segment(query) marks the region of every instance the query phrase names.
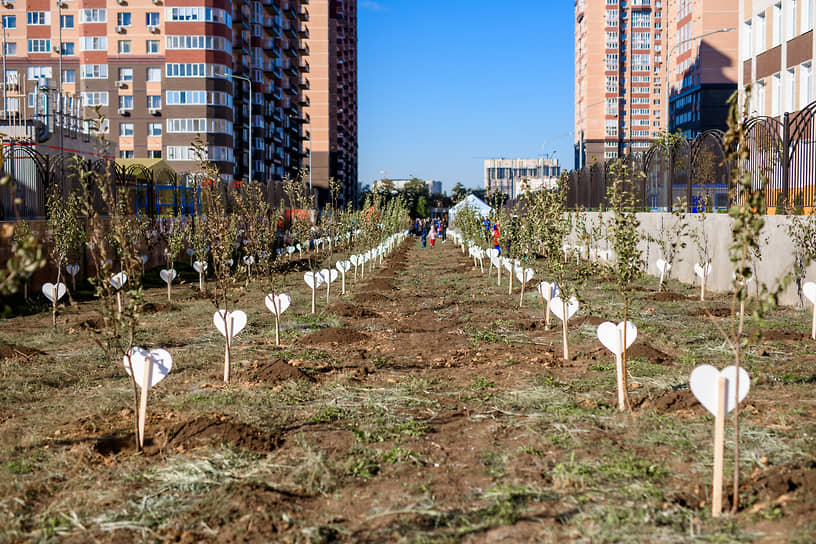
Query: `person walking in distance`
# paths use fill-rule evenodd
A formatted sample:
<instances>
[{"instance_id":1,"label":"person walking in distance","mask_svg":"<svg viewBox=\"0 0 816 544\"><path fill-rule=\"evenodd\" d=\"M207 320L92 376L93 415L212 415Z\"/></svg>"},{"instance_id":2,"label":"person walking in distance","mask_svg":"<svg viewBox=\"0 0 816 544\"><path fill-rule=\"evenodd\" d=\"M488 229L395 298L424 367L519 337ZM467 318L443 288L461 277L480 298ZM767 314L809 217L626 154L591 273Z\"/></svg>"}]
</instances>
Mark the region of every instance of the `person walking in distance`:
<instances>
[{"instance_id":1,"label":"person walking in distance","mask_svg":"<svg viewBox=\"0 0 816 544\"><path fill-rule=\"evenodd\" d=\"M432 224L429 236L429 238L432 249L435 245L435 239L436 241L438 235L437 232L436 226Z\"/></svg>"},{"instance_id":2,"label":"person walking in distance","mask_svg":"<svg viewBox=\"0 0 816 544\"><path fill-rule=\"evenodd\" d=\"M500 233L498 227L498 225L494 225L493 228L493 244L495 249L499 251L499 254L501 254L500 243Z\"/></svg>"}]
</instances>

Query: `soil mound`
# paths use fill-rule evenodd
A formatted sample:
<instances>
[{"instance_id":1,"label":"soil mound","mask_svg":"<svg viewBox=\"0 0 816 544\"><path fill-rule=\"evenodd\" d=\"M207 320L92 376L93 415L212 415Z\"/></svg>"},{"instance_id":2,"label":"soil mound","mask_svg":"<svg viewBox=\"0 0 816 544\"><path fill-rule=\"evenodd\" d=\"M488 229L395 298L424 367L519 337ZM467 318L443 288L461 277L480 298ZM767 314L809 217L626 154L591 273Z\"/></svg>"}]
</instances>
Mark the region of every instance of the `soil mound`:
<instances>
[{"instance_id":1,"label":"soil mound","mask_svg":"<svg viewBox=\"0 0 816 544\"><path fill-rule=\"evenodd\" d=\"M248 381L259 382L263 382L269 384L276 384L283 381L304 379L309 381L313 381L311 377L304 373L300 370L290 365L282 359L276 359L272 361L257 361L253 362L251 369L246 371L246 377Z\"/></svg>"},{"instance_id":2,"label":"soil mound","mask_svg":"<svg viewBox=\"0 0 816 544\"><path fill-rule=\"evenodd\" d=\"M5 359L11 359L17 357L29 358L46 354L40 350L33 348L11 344L0 343L0 360Z\"/></svg>"},{"instance_id":3,"label":"soil mound","mask_svg":"<svg viewBox=\"0 0 816 544\"><path fill-rule=\"evenodd\" d=\"M585 325L597 326L609 320L597 316L585 315L569 321L569 326L573 327ZM560 322L556 317L551 320L551 325L556 324L560 329Z\"/></svg>"},{"instance_id":4,"label":"soil mound","mask_svg":"<svg viewBox=\"0 0 816 544\"><path fill-rule=\"evenodd\" d=\"M442 324L437 320L436 316L432 310L422 310L409 317L403 318L397 326L398 331L403 333L422 332L437 332Z\"/></svg>"},{"instance_id":5,"label":"soil mound","mask_svg":"<svg viewBox=\"0 0 816 544\"><path fill-rule=\"evenodd\" d=\"M227 443L235 447L257 452L267 452L272 451L281 445L282 439L279 433L268 433L239 422L233 422L223 416L201 416L189 421L183 422L173 427L168 434L171 438L167 441L167 448L188 450L206 444L218 444Z\"/></svg>"},{"instance_id":6,"label":"soil mound","mask_svg":"<svg viewBox=\"0 0 816 544\"><path fill-rule=\"evenodd\" d=\"M389 291L395 288L393 284L393 278L378 277L368 282L367 289L377 291Z\"/></svg>"},{"instance_id":7,"label":"soil mound","mask_svg":"<svg viewBox=\"0 0 816 544\"><path fill-rule=\"evenodd\" d=\"M179 311L180 309L179 307L169 303L155 303L151 302L145 304L141 310L145 313L162 313L166 312Z\"/></svg>"},{"instance_id":8,"label":"soil mound","mask_svg":"<svg viewBox=\"0 0 816 544\"><path fill-rule=\"evenodd\" d=\"M809 460L771 468L742 484L743 489L748 488L748 499L740 502L742 510L755 503L776 502L784 496L802 489L807 492L816 489L816 460Z\"/></svg>"},{"instance_id":9,"label":"soil mound","mask_svg":"<svg viewBox=\"0 0 816 544\"><path fill-rule=\"evenodd\" d=\"M666 291L662 291L654 294L648 298L653 301L660 302L664 302L685 301L689 300L689 297L683 294Z\"/></svg>"},{"instance_id":10,"label":"soil mound","mask_svg":"<svg viewBox=\"0 0 816 544\"><path fill-rule=\"evenodd\" d=\"M702 308L691 312L687 315L694 316L706 317L710 315L713 317L722 318L731 316L731 308L719 307L721 308L712 308L708 309Z\"/></svg>"},{"instance_id":11,"label":"soil mound","mask_svg":"<svg viewBox=\"0 0 816 544\"><path fill-rule=\"evenodd\" d=\"M345 303L336 303L329 308L329 311L343 317L362 318L375 318L379 317L379 314L370 309L363 306L353 305Z\"/></svg>"},{"instance_id":12,"label":"soil mound","mask_svg":"<svg viewBox=\"0 0 816 544\"><path fill-rule=\"evenodd\" d=\"M97 332L103 330L105 327L105 323L104 319L100 316L97 317L89 318L76 324L78 328L89 330Z\"/></svg>"},{"instance_id":13,"label":"soil mound","mask_svg":"<svg viewBox=\"0 0 816 544\"><path fill-rule=\"evenodd\" d=\"M641 343L635 342L631 347L626 350L627 358L636 358L645 359L654 364L662 364L673 359L671 356L653 347L646 343Z\"/></svg>"},{"instance_id":14,"label":"soil mound","mask_svg":"<svg viewBox=\"0 0 816 544\"><path fill-rule=\"evenodd\" d=\"M662 394L656 397L643 399L638 403L638 407L647 408L659 412L673 412L689 410L693 410L703 407L689 389L681 389L683 390L671 391Z\"/></svg>"},{"instance_id":15,"label":"soil mound","mask_svg":"<svg viewBox=\"0 0 816 544\"><path fill-rule=\"evenodd\" d=\"M761 330L761 340L764 341L798 342L805 342L811 340L810 336L795 331L785 330Z\"/></svg>"},{"instance_id":16,"label":"soil mound","mask_svg":"<svg viewBox=\"0 0 816 544\"><path fill-rule=\"evenodd\" d=\"M306 344L315 344L338 343L347 344L361 342L367 340L368 336L363 333L353 329L347 328L325 328L317 331L302 338L300 342Z\"/></svg>"},{"instance_id":17,"label":"soil mound","mask_svg":"<svg viewBox=\"0 0 816 544\"><path fill-rule=\"evenodd\" d=\"M355 300L360 303L365 304L379 304L390 301L389 297L386 296L379 293L370 293L366 292L355 295Z\"/></svg>"}]
</instances>

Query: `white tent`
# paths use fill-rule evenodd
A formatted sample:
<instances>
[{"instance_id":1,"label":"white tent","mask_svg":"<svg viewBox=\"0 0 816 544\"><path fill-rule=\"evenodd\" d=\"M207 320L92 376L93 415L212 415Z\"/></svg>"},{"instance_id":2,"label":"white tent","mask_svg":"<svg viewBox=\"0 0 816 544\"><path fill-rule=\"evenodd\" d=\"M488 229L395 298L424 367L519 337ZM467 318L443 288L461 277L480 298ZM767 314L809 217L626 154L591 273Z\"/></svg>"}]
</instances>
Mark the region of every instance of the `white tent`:
<instances>
[{"instance_id":1,"label":"white tent","mask_svg":"<svg viewBox=\"0 0 816 544\"><path fill-rule=\"evenodd\" d=\"M449 210L449 225L453 227L455 224L455 214L466 207L474 208L483 218L488 217L491 211L491 207L486 203L472 194L469 194L466 198L457 204Z\"/></svg>"}]
</instances>

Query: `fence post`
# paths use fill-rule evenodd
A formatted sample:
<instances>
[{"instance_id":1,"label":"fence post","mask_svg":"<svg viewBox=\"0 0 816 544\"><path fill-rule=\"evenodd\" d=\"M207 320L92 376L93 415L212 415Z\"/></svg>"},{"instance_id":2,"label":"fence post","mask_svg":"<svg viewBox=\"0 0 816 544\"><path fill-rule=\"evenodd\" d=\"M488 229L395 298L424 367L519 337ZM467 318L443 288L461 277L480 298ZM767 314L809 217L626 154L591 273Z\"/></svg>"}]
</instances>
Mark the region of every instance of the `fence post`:
<instances>
[{"instance_id":1,"label":"fence post","mask_svg":"<svg viewBox=\"0 0 816 544\"><path fill-rule=\"evenodd\" d=\"M789 151L790 141L790 113L785 111L783 121L783 136L781 153L782 157L781 191L776 204L776 214L780 214L780 208L782 214L786 214L788 206L789 180L789 165L790 155Z\"/></svg>"}]
</instances>

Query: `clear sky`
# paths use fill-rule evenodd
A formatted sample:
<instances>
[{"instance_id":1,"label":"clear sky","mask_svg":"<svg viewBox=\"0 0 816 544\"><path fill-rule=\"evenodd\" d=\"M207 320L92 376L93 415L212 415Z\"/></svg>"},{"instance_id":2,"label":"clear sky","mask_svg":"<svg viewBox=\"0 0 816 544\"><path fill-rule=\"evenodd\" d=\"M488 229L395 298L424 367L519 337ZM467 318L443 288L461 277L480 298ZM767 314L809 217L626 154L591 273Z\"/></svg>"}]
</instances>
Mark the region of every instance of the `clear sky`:
<instances>
[{"instance_id":1,"label":"clear sky","mask_svg":"<svg viewBox=\"0 0 816 544\"><path fill-rule=\"evenodd\" d=\"M442 180L446 192L457 182L473 188L483 187L483 160L487 158L534 158L553 151L565 169L573 165L573 121L574 43L573 1L562 0L358 0L358 49L359 179L362 187L383 175L393 178L415 177Z\"/></svg>"}]
</instances>

